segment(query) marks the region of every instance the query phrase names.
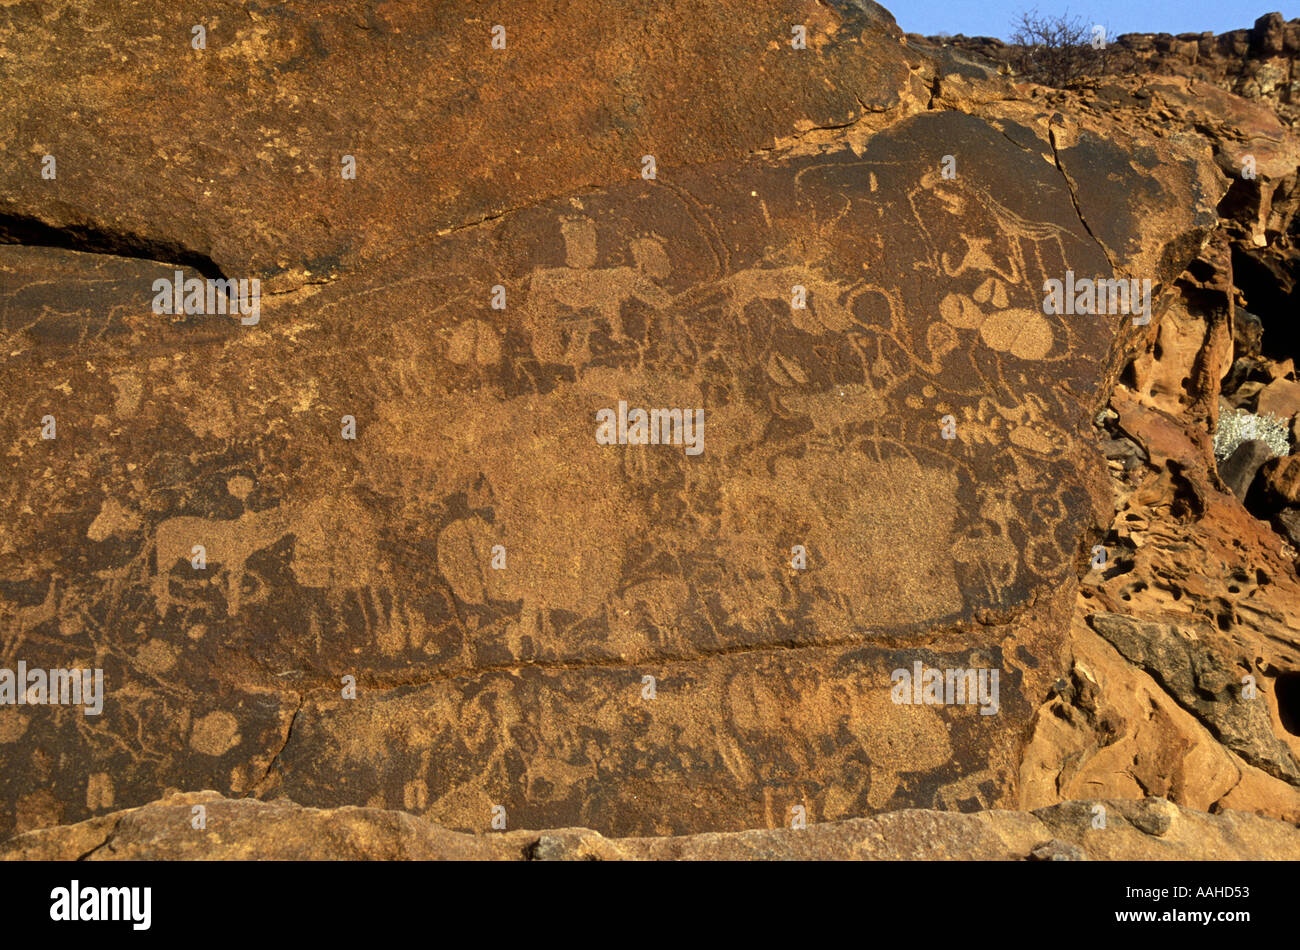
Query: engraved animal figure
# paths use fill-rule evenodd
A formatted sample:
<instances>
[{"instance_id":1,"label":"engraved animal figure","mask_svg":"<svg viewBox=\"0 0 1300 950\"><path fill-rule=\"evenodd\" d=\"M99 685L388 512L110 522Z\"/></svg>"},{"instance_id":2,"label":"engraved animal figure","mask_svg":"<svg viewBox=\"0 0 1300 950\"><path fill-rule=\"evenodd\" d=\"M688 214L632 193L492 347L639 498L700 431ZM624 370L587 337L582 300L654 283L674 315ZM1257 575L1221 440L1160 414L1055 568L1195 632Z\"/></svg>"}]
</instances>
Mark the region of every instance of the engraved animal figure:
<instances>
[{"instance_id":1,"label":"engraved animal figure","mask_svg":"<svg viewBox=\"0 0 1300 950\"><path fill-rule=\"evenodd\" d=\"M208 571L218 570L225 585L228 614L238 614L246 562L251 555L276 543L289 532L293 512L286 506L267 511L247 511L236 519L227 521L189 516L169 518L160 523L155 532L152 547L156 565L151 584L157 611L164 616L174 601L170 592L170 573L178 560L191 561L195 544L204 545Z\"/></svg>"},{"instance_id":2,"label":"engraved animal figure","mask_svg":"<svg viewBox=\"0 0 1300 950\"><path fill-rule=\"evenodd\" d=\"M158 524L152 542L144 553L155 555L151 586L157 611L163 615L176 600L170 593L170 575L179 560L190 564L195 544L205 546L206 570L217 572L225 586L228 613L234 617L242 607L242 585L249 556L274 545L290 534L295 538L291 567L296 581L304 587L357 589L371 586L380 576L373 519L362 507L347 497L284 505L264 511L247 511L235 519L225 520L188 516L169 518Z\"/></svg>"},{"instance_id":3,"label":"engraved animal figure","mask_svg":"<svg viewBox=\"0 0 1300 950\"><path fill-rule=\"evenodd\" d=\"M566 244L566 267L537 269L530 278L526 307L533 314L539 317L558 307L578 311L595 309L610 329L611 336L616 339L623 336L621 313L623 304L634 299L656 310L664 310L672 305L673 296L655 281L668 276L668 260L658 241L646 238L635 240L630 244L636 267L620 266L595 269L595 224L588 219L564 222L562 231Z\"/></svg>"},{"instance_id":4,"label":"engraved animal figure","mask_svg":"<svg viewBox=\"0 0 1300 950\"><path fill-rule=\"evenodd\" d=\"M992 784L996 789L998 776L990 769L986 768L965 776L943 786L936 791L934 807L939 807L946 811L955 811L966 810L961 806L973 799L981 810L994 807L996 802L986 792L984 786Z\"/></svg>"},{"instance_id":5,"label":"engraved animal figure","mask_svg":"<svg viewBox=\"0 0 1300 950\"><path fill-rule=\"evenodd\" d=\"M854 288L821 277L810 268L799 264L772 268L750 268L739 271L717 282L726 294L724 313L729 320L738 323L746 323L745 310L753 300L774 301L791 311L793 323L800 329L811 333L842 332L851 328L856 322L850 309L840 302L840 298ZM796 285L806 290L805 309L792 307Z\"/></svg>"}]
</instances>

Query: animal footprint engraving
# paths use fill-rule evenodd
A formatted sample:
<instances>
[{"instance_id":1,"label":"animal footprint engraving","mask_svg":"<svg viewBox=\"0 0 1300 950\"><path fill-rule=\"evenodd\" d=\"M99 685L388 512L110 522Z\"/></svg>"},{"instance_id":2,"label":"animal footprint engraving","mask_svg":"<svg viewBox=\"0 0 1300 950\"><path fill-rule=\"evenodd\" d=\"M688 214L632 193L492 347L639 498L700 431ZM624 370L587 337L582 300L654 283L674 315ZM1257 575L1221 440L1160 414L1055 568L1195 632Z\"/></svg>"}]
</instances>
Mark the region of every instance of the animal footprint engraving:
<instances>
[{"instance_id":1,"label":"animal footprint engraving","mask_svg":"<svg viewBox=\"0 0 1300 950\"><path fill-rule=\"evenodd\" d=\"M989 277L977 287L971 295L950 293L940 302L940 315L947 324L960 329L978 330L983 342L992 349L1026 360L1044 359L1051 350L1054 340L1051 325L1042 314L1026 308L1011 308L1005 284L996 277Z\"/></svg>"}]
</instances>

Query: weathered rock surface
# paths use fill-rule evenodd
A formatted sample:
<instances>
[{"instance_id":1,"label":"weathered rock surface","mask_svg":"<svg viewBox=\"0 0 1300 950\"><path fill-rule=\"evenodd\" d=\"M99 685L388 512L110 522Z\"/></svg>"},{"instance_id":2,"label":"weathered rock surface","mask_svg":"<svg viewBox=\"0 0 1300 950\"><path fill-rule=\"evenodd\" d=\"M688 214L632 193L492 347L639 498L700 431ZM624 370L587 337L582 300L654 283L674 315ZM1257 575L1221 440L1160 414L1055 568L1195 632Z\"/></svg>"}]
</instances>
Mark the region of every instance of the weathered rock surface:
<instances>
[{"instance_id":1,"label":"weathered rock surface","mask_svg":"<svg viewBox=\"0 0 1300 950\"><path fill-rule=\"evenodd\" d=\"M228 800L210 791L171 796L138 809L114 813L81 823L22 834L0 845L0 858L7 860L195 860L680 860L1228 860L1295 859L1300 857L1300 830L1283 822L1232 811L1211 815L1180 808L1163 799L1070 802L1032 812L990 811L966 814L942 811L912 810L791 829L696 834L682 837L608 838L584 828L469 834L453 832L404 812L350 807L323 812L286 801ZM202 830L196 828L196 806L202 806Z\"/></svg>"},{"instance_id":2,"label":"weathered rock surface","mask_svg":"<svg viewBox=\"0 0 1300 950\"><path fill-rule=\"evenodd\" d=\"M188 710L110 707L95 727L12 709L15 733L78 750L63 767L93 761L96 730L118 737L104 768L118 794L151 797L177 781L259 793L282 790L309 804L407 806L459 827L475 828L498 803L532 826L582 822L615 834L767 825L804 800L823 818L914 804L973 808L1011 802L1017 728L1041 697L1066 613L1077 540L1097 514L1079 440L1113 355L1114 332L1036 313L1043 278L1058 271L1105 272L1105 257L1080 222L1059 169L978 119L941 111L901 122L864 147L680 173L667 182L618 186L465 229L304 297L267 300L258 329L205 342L180 325L150 327L82 373L87 350L41 348L50 372L76 375L68 393L13 395L34 421L50 412L63 423L63 484L16 483L11 558L24 567L30 622L68 631L52 642L25 632L28 663L52 665L75 642L128 692L203 696ZM591 420L618 404L706 407L705 452L598 446ZM1000 714L890 703L890 671L920 660L927 666L1001 669ZM32 772L9 777L14 801L82 784L74 771L49 784ZM948 186L927 166L960 140L970 176ZM17 413L10 434L44 470L50 447L21 432ZM86 807L78 796L43 806L69 819ZM193 544L204 544L211 568L197 573L188 562ZM344 413L359 420L355 446L337 436ZM487 305L496 283L516 302L495 314ZM807 574L789 569L794 544L811 552ZM643 675L661 682L653 707L639 698ZM363 696L344 700L336 683L355 675ZM809 307L793 310L786 295L806 287ZM496 544L508 553L505 571L489 568ZM99 617L93 636L68 616ZM942 439L944 416L955 417L957 439ZM112 448L90 453L97 428ZM71 518L40 517L67 504Z\"/></svg>"},{"instance_id":3,"label":"weathered rock surface","mask_svg":"<svg viewBox=\"0 0 1300 950\"><path fill-rule=\"evenodd\" d=\"M729 3L611 14L590 41L590 10L510 5L506 50L491 50L490 22L394 4L361 16L346 4L172 8L0 10L0 66L19 78L0 112L0 143L23 157L0 175L0 277L0 432L13 475L0 488L0 667L102 667L109 687L104 709L0 705L0 829L10 856L701 857L1274 857L1294 854L1293 828L1224 809L1300 820L1291 680L1300 670L1295 552L1241 504L1216 473L1210 438L1223 390L1287 380L1271 310L1237 332L1239 264L1287 273L1299 145L1272 112L1184 76L1108 79L1089 91L1049 92L907 43L875 4L789 2L748 16ZM156 278L265 276L259 319L153 313ZM1067 275L1151 281L1149 323L1123 313L1043 313L1044 281ZM600 444L595 420L617 406L704 411L698 444ZM997 671L995 703L899 704L892 672L923 668ZM1104 841L1071 801L1152 796L1183 806L1106 802L1119 815ZM1258 151L1259 177L1245 189L1228 179L1238 144ZM41 54L88 29L123 58L83 42L58 66ZM186 829L194 803L230 824L219 840ZM539 832L481 836L496 816ZM208 23L208 50L189 49L187 23ZM809 50L790 49L790 23L808 24ZM342 153L358 155L356 181L338 175ZM45 153L58 155L59 178L39 177ZM809 830L780 832L802 806Z\"/></svg>"},{"instance_id":4,"label":"weathered rock surface","mask_svg":"<svg viewBox=\"0 0 1300 950\"><path fill-rule=\"evenodd\" d=\"M1236 497L1245 500L1249 488L1260 468L1271 456L1271 452L1267 444L1260 440L1250 440L1238 446L1229 457L1220 464L1218 471L1220 477Z\"/></svg>"},{"instance_id":5,"label":"weathered rock surface","mask_svg":"<svg viewBox=\"0 0 1300 950\"><path fill-rule=\"evenodd\" d=\"M1152 674L1180 705L1198 715L1224 744L1252 764L1279 777L1294 780L1300 776L1294 757L1286 745L1273 735L1266 704L1255 702L1240 682L1247 667L1232 668L1209 648L1172 626L1140 621L1121 615L1099 612L1089 616L1089 623L1131 662Z\"/></svg>"},{"instance_id":6,"label":"weathered rock surface","mask_svg":"<svg viewBox=\"0 0 1300 950\"><path fill-rule=\"evenodd\" d=\"M174 262L184 252L232 277L277 276L281 287L294 287L391 254L431 233L468 225L553 196L638 177L646 154L667 169L740 157L802 130L843 124L928 98L890 15L874 4L785 0L756 9L745 3L506 3L488 12L456 4L389 3L364 7L338 0L262 4L187 2L11 5L0 8L0 62L7 94L0 106L0 214L19 236L51 226L111 250L130 248ZM790 48L791 24L807 26L809 50ZM44 155L57 160L57 185L41 177ZM354 181L341 176L345 154L357 161ZM492 48L495 26L504 26L505 49ZM206 49L194 49L194 26L204 27Z\"/></svg>"}]
</instances>

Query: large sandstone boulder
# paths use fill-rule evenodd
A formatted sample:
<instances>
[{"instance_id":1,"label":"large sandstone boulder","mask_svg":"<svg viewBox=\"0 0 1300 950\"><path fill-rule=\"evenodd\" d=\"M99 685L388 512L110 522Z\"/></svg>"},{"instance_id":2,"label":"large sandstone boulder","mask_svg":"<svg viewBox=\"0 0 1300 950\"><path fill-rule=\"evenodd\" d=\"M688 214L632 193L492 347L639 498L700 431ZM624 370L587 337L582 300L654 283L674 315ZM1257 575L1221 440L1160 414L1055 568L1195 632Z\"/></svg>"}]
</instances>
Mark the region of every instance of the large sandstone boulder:
<instances>
[{"instance_id":1,"label":"large sandstone boulder","mask_svg":"<svg viewBox=\"0 0 1300 950\"><path fill-rule=\"evenodd\" d=\"M1112 586L1081 592L1093 544L1111 533L1117 503L1092 423L1135 355L1190 312L1185 269L1204 250L1228 185L1177 81L1157 103L1119 84L1105 106L1049 98L909 45L875 4L790 2L750 15L729 2L593 19L583 6L507 5L505 50L491 48L493 22L389 8L360 17L350 5L190 8L150 4L42 17L7 7L6 61L22 79L0 109L0 140L21 157L1 174L0 318L4 441L13 475L0 486L0 666L103 668L107 692L101 714L52 705L0 706L0 834L19 833L10 854L48 857L95 837L110 815L204 788L244 826L227 856L250 856L281 827L366 827L341 856L518 856L543 839L488 845L452 832L587 827L599 836L648 839L628 856L708 856L708 848L649 837L751 831L734 855L848 854L883 824L790 839L754 831L913 809L970 812L1162 793L1189 805L1284 811L1298 773L1274 701L1235 707L1230 675L1255 639L1191 648L1177 622L1125 617ZM1170 756L1150 755L1137 786L1115 780L1103 724L1142 714L1133 702L1100 700L1082 684L1094 656L1117 689L1149 691L1166 718L1140 734L1197 742L1206 771L1153 787ZM921 856L951 829L955 850L983 856L1094 853L1047 818L1019 815L1014 848L980 819L925 813L879 854ZM252 276L266 281L257 316L155 313L155 281ZM1045 281L1120 277L1148 283L1149 323L1129 313L1044 312ZM971 671L972 694L935 703L896 682L919 671ZM1120 418L1157 468L1175 437L1132 421L1144 410L1125 405ZM191 856L191 844L123 835L123 855ZM703 423L637 440L634 410ZM1260 120L1280 167L1294 143ZM207 24L207 50L189 47L189 24ZM791 49L791 24L807 26L808 49ZM342 154L357 156L356 180L339 174ZM57 156L58 177L40 177L43 155ZM1218 490L1203 464L1197 498ZM292 844L282 856L337 856ZM41 50L71 46L57 66Z\"/></svg>"},{"instance_id":2,"label":"large sandstone boulder","mask_svg":"<svg viewBox=\"0 0 1300 950\"><path fill-rule=\"evenodd\" d=\"M102 801L142 803L172 786L214 785L235 793L283 791L308 804L407 807L467 829L490 819L494 804L533 827L582 822L611 833L683 832L768 824L799 803L830 819L903 805L981 807L1012 802L1017 736L1045 690L1066 614L1079 536L1096 518L1080 435L1108 371L1117 320L1043 315L1040 288L1051 274L1109 270L1055 165L976 118L940 111L907 120L851 148L683 170L529 208L424 244L309 295L267 299L258 326L139 320L145 300L101 349L35 343L22 356L67 384L11 423L26 465L62 469L60 482L14 481L14 506L35 512L11 535L11 562L25 570L27 662L51 665L73 645L104 662L114 689L102 720L8 708L17 752L35 741L75 751L41 772L10 772L10 800L62 820L86 813L81 790L91 773L111 776ZM893 704L891 671L925 667L999 670L998 710ZM594 419L619 404L704 410L701 453L686 445L599 445ZM13 299L45 308L44 285L16 283ZM37 437L46 412L63 426L53 447ZM938 160L956 147L960 177L945 181ZM196 572L189 553L199 543L212 563ZM343 416L355 417L357 439L341 438ZM343 676L356 677L359 697L343 696ZM656 680L656 699L642 699L643 676ZM493 286L504 288L505 310L492 310ZM142 288L157 267L140 262ZM72 617L102 617L90 631ZM99 733L119 739L96 753Z\"/></svg>"}]
</instances>

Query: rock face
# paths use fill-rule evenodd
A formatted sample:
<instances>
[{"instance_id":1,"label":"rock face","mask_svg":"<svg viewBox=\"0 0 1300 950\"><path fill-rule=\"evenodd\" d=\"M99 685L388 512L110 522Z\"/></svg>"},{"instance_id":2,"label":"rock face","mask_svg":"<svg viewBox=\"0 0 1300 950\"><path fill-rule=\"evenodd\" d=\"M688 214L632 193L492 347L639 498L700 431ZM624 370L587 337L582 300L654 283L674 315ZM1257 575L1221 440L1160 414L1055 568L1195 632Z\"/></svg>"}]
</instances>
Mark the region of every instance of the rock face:
<instances>
[{"instance_id":1,"label":"rock face","mask_svg":"<svg viewBox=\"0 0 1300 950\"><path fill-rule=\"evenodd\" d=\"M1234 110L1246 105L1241 100L1262 100L1291 127L1300 116L1293 64L1300 52L1300 17L1286 22L1280 13L1269 13L1257 19L1252 27L1223 33L1147 34L1123 34L1109 40L1107 55L1098 59L1109 72L1143 76L1181 76L1217 86L1239 98ZM1017 47L989 37L921 37L909 33L908 40L920 48L939 47L939 60L965 63L967 72L983 75L1011 73Z\"/></svg>"},{"instance_id":2,"label":"rock face","mask_svg":"<svg viewBox=\"0 0 1300 950\"><path fill-rule=\"evenodd\" d=\"M352 860L811 860L1222 860L1295 859L1300 856L1300 830L1287 823L1229 810L1215 816L1180 808L1161 798L1075 802L1029 812L992 811L975 814L913 810L792 829L697 834L683 837L609 838L585 828L561 828L542 832L518 831L475 835L451 832L405 812L351 807L321 812L281 801L229 800L211 792L177 795L135 810L114 813L77 824L24 833L0 845L0 858L7 860ZM193 824L199 814L213 834L198 833Z\"/></svg>"},{"instance_id":3,"label":"rock face","mask_svg":"<svg viewBox=\"0 0 1300 950\"><path fill-rule=\"evenodd\" d=\"M0 52L20 82L0 110L0 140L23 157L0 172L3 437L13 473L0 490L0 669L103 669L102 712L41 701L0 707L0 829L11 857L486 857L930 856L1070 857L1293 856L1295 844L1278 821L1183 811L1232 808L1295 821L1299 780L1287 680L1300 666L1288 620L1298 582L1275 534L1226 492L1210 453L1222 382L1272 369L1273 313L1238 334L1234 269L1245 248L1285 272L1298 144L1271 113L1181 77L1052 94L909 43L875 4L789 2L750 16L728 2L595 17L582 5L506 4L497 23L393 5L362 15L346 4L174 8L145 3L115 13L0 11ZM172 280L259 279L256 307L173 307ZM1178 804L1106 803L1139 830L1092 840L1090 801L1152 796ZM1251 136L1261 161L1248 189L1228 180L1234 143ZM194 804L210 805L228 831L182 840ZM1072 288L1123 281L1122 306L1096 309ZM82 43L57 65L41 53L87 30L121 55ZM1143 838L1157 813L1190 829L1158 847ZM308 842L325 826L347 842L329 853ZM1221 556L1222 578L1186 550ZM206 49L176 23L205 25Z\"/></svg>"},{"instance_id":4,"label":"rock face","mask_svg":"<svg viewBox=\"0 0 1300 950\"><path fill-rule=\"evenodd\" d=\"M319 281L443 230L464 226L549 197L636 177L646 153L667 168L714 162L772 145L772 137L892 110L923 94L889 15L874 5L785 0L757 12L745 3L663 3L642 7L593 3L503 4L491 22L456 4L393 3L362 10L341 0L263 5L224 1L127 4L89 10L63 2L51 10L10 3L0 13L0 40L10 92L0 110L0 139L10 152L0 189L0 212L19 236L50 227L113 250L129 249L175 263L203 262L231 277L276 277L279 289ZM799 61L788 43L791 23L806 24L812 49ZM46 154L57 159L57 187L40 177ZM355 159L355 179L343 178L344 155Z\"/></svg>"}]
</instances>

